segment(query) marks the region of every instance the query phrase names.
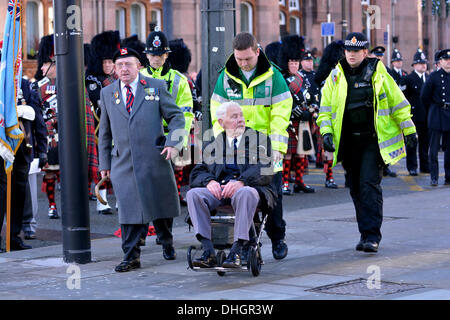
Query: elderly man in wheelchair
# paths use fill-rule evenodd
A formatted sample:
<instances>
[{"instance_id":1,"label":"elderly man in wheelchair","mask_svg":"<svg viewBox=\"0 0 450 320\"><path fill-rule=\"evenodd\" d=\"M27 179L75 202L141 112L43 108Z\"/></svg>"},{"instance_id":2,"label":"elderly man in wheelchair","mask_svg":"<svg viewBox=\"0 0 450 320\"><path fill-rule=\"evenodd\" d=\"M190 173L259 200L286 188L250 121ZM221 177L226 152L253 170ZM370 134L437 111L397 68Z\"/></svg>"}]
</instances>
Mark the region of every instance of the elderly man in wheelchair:
<instances>
[{"instance_id":1,"label":"elderly man in wheelchair","mask_svg":"<svg viewBox=\"0 0 450 320\"><path fill-rule=\"evenodd\" d=\"M233 102L227 102L218 107L216 114L219 123L224 130L209 144L205 148L203 152L203 162L195 167L191 173L190 180L190 189L187 194L188 211L197 238L201 243L204 251L201 257L192 261L193 267L208 268L217 267L217 259L213 243L211 239L211 211L221 206L232 204L235 216L233 244L227 257L220 267L227 268L241 268L242 249L249 242L249 233L257 206L269 213L273 206L276 196L276 190L272 184L273 170L271 158L271 146L269 138L264 134L245 126L245 120L240 106Z\"/></svg>"}]
</instances>

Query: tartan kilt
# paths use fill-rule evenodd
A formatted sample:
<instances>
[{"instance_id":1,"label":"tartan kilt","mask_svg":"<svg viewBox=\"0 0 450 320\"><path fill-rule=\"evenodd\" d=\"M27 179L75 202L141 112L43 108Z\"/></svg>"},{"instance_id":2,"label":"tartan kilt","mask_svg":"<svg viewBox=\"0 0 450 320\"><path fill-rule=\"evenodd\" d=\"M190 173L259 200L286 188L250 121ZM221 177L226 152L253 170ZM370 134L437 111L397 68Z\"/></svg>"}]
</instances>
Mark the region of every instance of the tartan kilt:
<instances>
[{"instance_id":1,"label":"tartan kilt","mask_svg":"<svg viewBox=\"0 0 450 320\"><path fill-rule=\"evenodd\" d=\"M87 92L86 94L86 141L87 145L88 167L88 181L93 181L97 184L99 180L99 176L98 165L99 165L98 158L98 153L96 141L95 130L95 121L92 109L92 105L88 97Z\"/></svg>"},{"instance_id":2,"label":"tartan kilt","mask_svg":"<svg viewBox=\"0 0 450 320\"><path fill-rule=\"evenodd\" d=\"M286 129L288 130L289 137L288 142L287 154L289 154L293 155L297 154L297 150L298 140L295 133L293 132L291 128ZM295 120L293 120L292 123L292 125L295 129L297 132L299 125L299 121Z\"/></svg>"}]
</instances>

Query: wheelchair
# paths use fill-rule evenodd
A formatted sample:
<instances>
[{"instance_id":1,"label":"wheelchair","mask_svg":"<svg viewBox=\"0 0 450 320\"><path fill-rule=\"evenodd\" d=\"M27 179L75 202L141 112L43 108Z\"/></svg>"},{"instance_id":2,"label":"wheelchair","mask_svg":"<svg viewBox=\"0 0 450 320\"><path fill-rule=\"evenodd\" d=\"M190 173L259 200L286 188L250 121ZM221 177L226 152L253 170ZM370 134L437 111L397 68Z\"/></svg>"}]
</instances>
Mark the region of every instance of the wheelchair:
<instances>
[{"instance_id":1,"label":"wheelchair","mask_svg":"<svg viewBox=\"0 0 450 320\"><path fill-rule=\"evenodd\" d=\"M258 206L255 212L252 224L249 233L249 239L248 244L243 247L243 252L248 246L247 260L241 259L242 264L240 268L225 268L221 266L226 259L227 255L226 250L232 248L234 236L234 224L235 220L234 211L231 205L226 205L219 207L211 212L211 229L212 235L211 240L216 251L217 263L217 267L207 268L194 267L192 263L197 254L201 255L203 249L201 245L197 246L192 245L188 248L187 255L188 267L194 271L199 272L217 272L218 276L223 276L228 272L251 272L255 278L261 273L261 267L264 263L261 253L261 238L267 218L267 215Z\"/></svg>"}]
</instances>

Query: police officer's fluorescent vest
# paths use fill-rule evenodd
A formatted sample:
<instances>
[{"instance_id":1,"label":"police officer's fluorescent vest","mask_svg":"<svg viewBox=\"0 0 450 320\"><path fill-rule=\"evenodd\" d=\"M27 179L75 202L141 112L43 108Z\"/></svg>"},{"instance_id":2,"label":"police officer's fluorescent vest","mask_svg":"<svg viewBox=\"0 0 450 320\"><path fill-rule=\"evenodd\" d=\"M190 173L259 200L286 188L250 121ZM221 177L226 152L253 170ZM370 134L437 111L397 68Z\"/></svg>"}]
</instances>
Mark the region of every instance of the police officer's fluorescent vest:
<instances>
[{"instance_id":1,"label":"police officer's fluorescent vest","mask_svg":"<svg viewBox=\"0 0 450 320\"><path fill-rule=\"evenodd\" d=\"M397 162L406 155L404 140L402 135L408 135L416 132L415 126L411 118L411 107L404 95L393 79L388 73L383 63L379 62L372 76L372 82L374 90L374 120L375 130L377 134L379 148L382 158L386 164L393 164ZM333 134L333 140L335 147L333 166L336 166L342 128L347 92L347 82L340 62L332 71L328 77L323 88L319 116L317 120L322 135L329 133Z\"/></svg>"},{"instance_id":2,"label":"police officer's fluorescent vest","mask_svg":"<svg viewBox=\"0 0 450 320\"><path fill-rule=\"evenodd\" d=\"M193 101L191 92L189 84L185 76L176 70L170 68L163 76L162 72L164 67L162 67L158 69L151 69L151 74L149 73L147 68L144 68L140 71L144 76L164 80L168 83L168 91L172 96L175 101L176 105L183 111L185 119L185 129L188 134L190 131L193 120ZM163 120L164 127L167 127L167 123ZM185 141L185 147L187 142L187 138Z\"/></svg>"}]
</instances>

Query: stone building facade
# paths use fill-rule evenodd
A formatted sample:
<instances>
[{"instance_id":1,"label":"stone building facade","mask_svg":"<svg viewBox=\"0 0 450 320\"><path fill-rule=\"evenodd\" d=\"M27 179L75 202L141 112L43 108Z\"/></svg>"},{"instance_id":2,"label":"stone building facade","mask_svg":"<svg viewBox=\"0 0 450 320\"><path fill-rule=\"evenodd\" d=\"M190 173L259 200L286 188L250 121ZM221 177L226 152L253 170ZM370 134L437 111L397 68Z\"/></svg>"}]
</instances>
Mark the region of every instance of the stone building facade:
<instances>
[{"instance_id":1,"label":"stone building facade","mask_svg":"<svg viewBox=\"0 0 450 320\"><path fill-rule=\"evenodd\" d=\"M390 53L396 47L403 53L406 70L410 68L413 55L419 46L423 48L432 62L435 50L450 47L450 31L445 0L441 0L441 12L432 15L433 0L246 0L235 0L236 18L236 30L252 32L263 47L273 41L278 41L283 34L299 34L305 37L305 42L308 48L318 48L319 55L328 41L342 39L344 32L363 31L369 36L372 47L379 45L385 46ZM82 0L84 42L89 42L95 34L108 30L119 30L123 38L135 34L144 42L151 29L158 25L164 32L165 23L164 19L167 8L171 7L171 31L174 38L183 38L191 50L192 56L191 71L199 70L201 63L201 12L202 0ZM42 36L53 32L53 0L22 0L23 8L23 50L26 55L24 59L24 73L33 76L36 66L35 58L39 40ZM321 37L321 23L329 21L335 22L335 36L328 38ZM0 0L0 17L2 22L5 14L8 0ZM384 62L388 63L390 59L386 56Z\"/></svg>"}]
</instances>

